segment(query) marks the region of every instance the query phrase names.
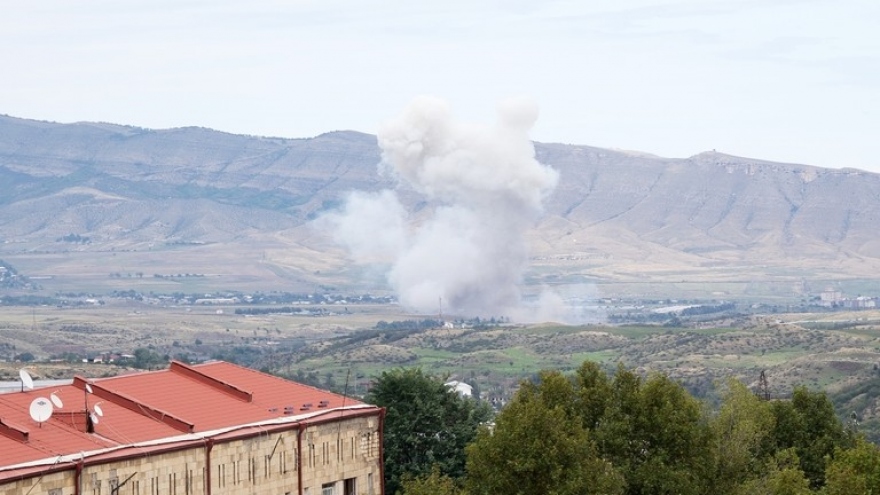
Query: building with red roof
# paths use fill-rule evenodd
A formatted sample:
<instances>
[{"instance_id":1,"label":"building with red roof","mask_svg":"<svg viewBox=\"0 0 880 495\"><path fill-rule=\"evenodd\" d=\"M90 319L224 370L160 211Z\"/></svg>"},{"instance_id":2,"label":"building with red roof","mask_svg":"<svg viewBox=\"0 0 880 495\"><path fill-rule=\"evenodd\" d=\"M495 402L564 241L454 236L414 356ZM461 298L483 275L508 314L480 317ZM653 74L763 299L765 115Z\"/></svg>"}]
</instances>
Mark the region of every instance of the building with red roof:
<instances>
[{"instance_id":1,"label":"building with red roof","mask_svg":"<svg viewBox=\"0 0 880 495\"><path fill-rule=\"evenodd\" d=\"M221 361L191 366L174 361L168 369L99 379L74 378L72 384L0 395L0 493L7 495L207 495L215 494L332 495L383 495L382 439L384 410L346 397Z\"/></svg>"}]
</instances>

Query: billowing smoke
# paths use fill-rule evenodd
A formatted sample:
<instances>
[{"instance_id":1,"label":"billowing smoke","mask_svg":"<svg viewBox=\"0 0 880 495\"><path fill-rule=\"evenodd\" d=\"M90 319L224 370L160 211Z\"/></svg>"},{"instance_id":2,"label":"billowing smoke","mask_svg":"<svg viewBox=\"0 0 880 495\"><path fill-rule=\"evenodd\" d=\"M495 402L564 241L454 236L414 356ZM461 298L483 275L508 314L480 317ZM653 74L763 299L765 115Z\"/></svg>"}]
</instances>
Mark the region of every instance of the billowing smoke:
<instances>
[{"instance_id":1,"label":"billowing smoke","mask_svg":"<svg viewBox=\"0 0 880 495\"><path fill-rule=\"evenodd\" d=\"M494 316L519 314L522 305L520 288L528 260L528 249L525 234L535 223L542 211L542 202L557 184L558 172L536 161L534 148L528 134L538 115L536 104L526 99L508 100L499 105L496 125L489 127L465 125L454 120L446 103L436 98L423 97L415 100L398 116L382 126L378 133L384 168L398 179L397 191L387 190L377 194L352 193L342 211L332 217L337 240L345 245L356 260L373 262L390 255L391 261L387 276L402 305L415 311L436 312L440 303L448 311L463 315ZM415 192L432 207L419 215L408 215L397 196L399 191Z\"/></svg>"}]
</instances>

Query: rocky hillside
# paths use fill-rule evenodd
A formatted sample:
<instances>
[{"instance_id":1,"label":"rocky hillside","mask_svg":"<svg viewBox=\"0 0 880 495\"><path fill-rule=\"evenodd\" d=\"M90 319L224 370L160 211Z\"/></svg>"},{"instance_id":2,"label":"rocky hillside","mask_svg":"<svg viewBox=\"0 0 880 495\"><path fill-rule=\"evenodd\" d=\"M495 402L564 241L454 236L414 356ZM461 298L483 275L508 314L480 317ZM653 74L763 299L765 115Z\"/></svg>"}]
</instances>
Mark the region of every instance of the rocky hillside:
<instances>
[{"instance_id":1,"label":"rocky hillside","mask_svg":"<svg viewBox=\"0 0 880 495\"><path fill-rule=\"evenodd\" d=\"M35 263L33 253L94 253L112 251L145 251L160 246L223 246L224 251L262 253L259 261L243 255L239 262L252 265L269 262L272 274L284 278L286 269L297 271L299 277L351 273L342 252L332 247L327 233L305 227L311 219L339 204L348 190L379 190L393 181L378 174L379 151L374 136L352 132L333 132L309 139L285 139L233 135L201 128L158 130L94 123L58 124L0 116L0 255L13 263L21 257L29 267L69 263L69 271L77 262ZM751 281L767 277L790 281L874 278L880 266L880 174L775 163L708 152L681 160L581 146L536 143L537 158L561 172L560 184L547 202L545 215L531 235L534 260L531 282L552 283L710 280ZM413 210L432 206L404 196ZM134 257L125 258L128 267L138 263ZM299 266L308 257L308 268Z\"/></svg>"}]
</instances>

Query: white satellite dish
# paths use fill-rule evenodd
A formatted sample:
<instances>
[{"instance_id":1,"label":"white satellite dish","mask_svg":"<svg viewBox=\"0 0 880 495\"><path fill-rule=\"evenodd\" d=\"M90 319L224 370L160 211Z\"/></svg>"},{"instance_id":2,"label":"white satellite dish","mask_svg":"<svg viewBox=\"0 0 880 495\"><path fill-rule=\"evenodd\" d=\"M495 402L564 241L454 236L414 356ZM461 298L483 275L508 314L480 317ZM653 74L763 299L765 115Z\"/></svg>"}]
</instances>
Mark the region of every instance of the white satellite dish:
<instances>
[{"instance_id":1,"label":"white satellite dish","mask_svg":"<svg viewBox=\"0 0 880 495\"><path fill-rule=\"evenodd\" d=\"M87 383L85 385L85 391L90 394L93 393L91 386Z\"/></svg>"},{"instance_id":2,"label":"white satellite dish","mask_svg":"<svg viewBox=\"0 0 880 495\"><path fill-rule=\"evenodd\" d=\"M50 399L53 405L57 408L63 408L63 403L61 399L54 392L50 394Z\"/></svg>"},{"instance_id":3,"label":"white satellite dish","mask_svg":"<svg viewBox=\"0 0 880 495\"><path fill-rule=\"evenodd\" d=\"M102 409L99 404L96 404L92 407L94 408L94 412L99 416L103 417L104 414Z\"/></svg>"},{"instance_id":4,"label":"white satellite dish","mask_svg":"<svg viewBox=\"0 0 880 495\"><path fill-rule=\"evenodd\" d=\"M19 372L20 378L22 382L24 388L26 388L29 390L33 390L34 386L33 380L29 373L25 369L20 369Z\"/></svg>"},{"instance_id":5,"label":"white satellite dish","mask_svg":"<svg viewBox=\"0 0 880 495\"><path fill-rule=\"evenodd\" d=\"M99 422L99 421L98 417L94 414L89 414L90 418L93 425L97 425Z\"/></svg>"},{"instance_id":6,"label":"white satellite dish","mask_svg":"<svg viewBox=\"0 0 880 495\"><path fill-rule=\"evenodd\" d=\"M42 397L38 397L31 402L29 412L32 419L38 423L42 423L48 420L52 416L53 410L52 403L47 399Z\"/></svg>"}]
</instances>

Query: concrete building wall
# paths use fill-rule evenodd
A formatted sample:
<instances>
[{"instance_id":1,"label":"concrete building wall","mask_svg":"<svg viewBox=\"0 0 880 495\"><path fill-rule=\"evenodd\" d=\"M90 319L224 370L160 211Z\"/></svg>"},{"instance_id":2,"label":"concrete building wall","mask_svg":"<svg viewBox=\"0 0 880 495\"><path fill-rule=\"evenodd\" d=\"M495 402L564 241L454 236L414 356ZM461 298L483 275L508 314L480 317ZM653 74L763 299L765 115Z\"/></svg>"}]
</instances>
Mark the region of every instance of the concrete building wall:
<instances>
[{"instance_id":1,"label":"concrete building wall","mask_svg":"<svg viewBox=\"0 0 880 495\"><path fill-rule=\"evenodd\" d=\"M297 480L296 449L297 443L297 429L274 433L269 433L255 437L227 442L219 442L215 444L211 453L211 493L228 495L271 494L283 495L287 493L296 494L298 489Z\"/></svg>"},{"instance_id":2,"label":"concrete building wall","mask_svg":"<svg viewBox=\"0 0 880 495\"><path fill-rule=\"evenodd\" d=\"M303 433L302 443L303 455L303 493L309 495L323 495L322 489L329 485L333 487L333 495L375 495L381 493L381 461L379 443L379 417L371 416L308 427ZM346 485L355 491L346 492Z\"/></svg>"},{"instance_id":3,"label":"concrete building wall","mask_svg":"<svg viewBox=\"0 0 880 495\"><path fill-rule=\"evenodd\" d=\"M211 495L298 495L299 470L302 468L303 494L324 495L322 488L333 488L333 495L379 495L381 491L379 416L348 419L306 427L302 433L302 467L297 464L298 430L294 427L288 430L226 441L215 441L210 452L210 466L206 467L208 444L164 453L151 453L145 450L143 454L82 467L80 495L205 495L208 481L206 470L210 469ZM75 468L69 470L0 485L0 495L75 495Z\"/></svg>"},{"instance_id":4,"label":"concrete building wall","mask_svg":"<svg viewBox=\"0 0 880 495\"><path fill-rule=\"evenodd\" d=\"M114 488L119 486L116 495L202 495L204 491L204 477L205 453L204 448L189 448L191 449L155 454L146 453L142 456L94 465L85 465L81 474L82 489L81 495L114 495Z\"/></svg>"},{"instance_id":5,"label":"concrete building wall","mask_svg":"<svg viewBox=\"0 0 880 495\"><path fill-rule=\"evenodd\" d=\"M29 493L32 495L74 495L74 471L70 470L48 474L41 477L37 476L0 485L0 494L5 495L24 495Z\"/></svg>"}]
</instances>

